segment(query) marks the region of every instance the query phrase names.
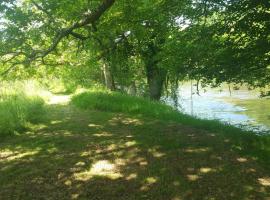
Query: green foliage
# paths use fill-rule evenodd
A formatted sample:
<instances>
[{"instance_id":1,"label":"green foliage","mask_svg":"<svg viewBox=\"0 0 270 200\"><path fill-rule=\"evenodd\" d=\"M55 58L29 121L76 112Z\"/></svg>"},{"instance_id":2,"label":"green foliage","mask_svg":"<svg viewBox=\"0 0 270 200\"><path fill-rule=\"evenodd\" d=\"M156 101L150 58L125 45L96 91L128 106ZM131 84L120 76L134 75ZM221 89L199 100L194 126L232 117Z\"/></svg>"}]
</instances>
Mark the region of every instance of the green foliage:
<instances>
[{"instance_id":1,"label":"green foliage","mask_svg":"<svg viewBox=\"0 0 270 200\"><path fill-rule=\"evenodd\" d=\"M133 0L131 4L121 0L115 2L109 11L104 13L97 23L76 29L74 33L62 39L55 50L48 55L28 63L24 63L25 67L21 65L28 56L30 60L39 49L43 50L48 48L55 40L55 36L60 32L96 9L100 2L80 0L74 5L68 0L61 0L56 2L51 0L22 1L18 3L5 0L0 3L1 18L0 39L0 73L8 71L9 78L27 78L40 75L40 70L63 77L69 81L73 81L77 84L88 85L92 82L103 83L102 67L104 63L109 66L110 71L117 87L127 87L136 82L142 83L151 82L151 74L158 74L164 83L165 77L168 83L175 84L176 80L193 79L202 81L206 84L213 84L217 85L223 82L238 83L247 83L254 86L262 87L269 83L269 25L268 21L270 5L268 1L256 1L210 0L206 1L200 0L190 1L162 0L158 1L150 0ZM14 64L15 65L9 72L8 68Z\"/></svg>"},{"instance_id":2,"label":"green foliage","mask_svg":"<svg viewBox=\"0 0 270 200\"><path fill-rule=\"evenodd\" d=\"M22 94L18 94L20 95L11 96L4 98L1 99L0 104L0 135L12 134L16 131L20 131L24 128L25 128L27 122L35 123L39 122L40 118L43 117L44 113L44 107L43 109L44 101L39 97L28 97Z\"/></svg>"},{"instance_id":3,"label":"green foliage","mask_svg":"<svg viewBox=\"0 0 270 200\"><path fill-rule=\"evenodd\" d=\"M95 91L83 93L73 97L72 101L75 105L84 109L95 109L103 111L115 112L119 112L137 115L142 115L148 117L152 117L156 118L161 119L161 118L170 120L176 118L177 116L181 116L181 114L173 110L173 108L158 102L154 102L139 97L129 96L122 94L113 92L109 92L105 90L103 91L99 90L97 91L93 90Z\"/></svg>"},{"instance_id":4,"label":"green foliage","mask_svg":"<svg viewBox=\"0 0 270 200\"><path fill-rule=\"evenodd\" d=\"M22 88L18 88L18 84L12 87L1 88L0 93L0 136L13 134L18 131L22 131L23 129L27 127L28 123L37 123L44 118L45 110L44 105L44 101L41 97L36 94L27 94ZM8 88L8 91L5 90Z\"/></svg>"}]
</instances>

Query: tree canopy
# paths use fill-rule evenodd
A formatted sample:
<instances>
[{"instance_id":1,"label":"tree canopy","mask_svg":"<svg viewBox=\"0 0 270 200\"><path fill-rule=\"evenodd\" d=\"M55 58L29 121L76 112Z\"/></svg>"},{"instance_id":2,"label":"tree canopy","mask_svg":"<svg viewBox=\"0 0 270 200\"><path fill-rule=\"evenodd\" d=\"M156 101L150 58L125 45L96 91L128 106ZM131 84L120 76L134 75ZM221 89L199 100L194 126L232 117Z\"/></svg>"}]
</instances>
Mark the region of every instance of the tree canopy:
<instances>
[{"instance_id":1,"label":"tree canopy","mask_svg":"<svg viewBox=\"0 0 270 200\"><path fill-rule=\"evenodd\" d=\"M234 83L246 83L256 87L263 87L270 82L270 33L270 2L266 0L251 1L247 0L185 0L181 1L173 0L134 0L130 1L118 0L79 0L75 2L68 0L1 0L0 7L0 72L2 78L33 76L43 70L47 73L57 73L75 79L81 83L86 83L90 81L103 82L112 90L130 87L138 92L143 90L152 99L159 99L164 91L168 90L168 86L177 86L178 80L191 79L206 84L218 85L223 82Z\"/></svg>"}]
</instances>

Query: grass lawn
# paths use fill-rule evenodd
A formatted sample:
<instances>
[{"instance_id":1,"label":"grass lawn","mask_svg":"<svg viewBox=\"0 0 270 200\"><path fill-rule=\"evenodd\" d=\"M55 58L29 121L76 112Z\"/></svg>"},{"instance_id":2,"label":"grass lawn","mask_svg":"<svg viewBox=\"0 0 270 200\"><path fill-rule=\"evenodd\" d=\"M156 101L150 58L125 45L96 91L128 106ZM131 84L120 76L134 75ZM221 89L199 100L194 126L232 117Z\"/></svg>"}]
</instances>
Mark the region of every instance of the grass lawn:
<instances>
[{"instance_id":1,"label":"grass lawn","mask_svg":"<svg viewBox=\"0 0 270 200\"><path fill-rule=\"evenodd\" d=\"M226 136L217 132L193 127L176 122L126 113L111 112L94 109L82 110L70 105L54 104L56 105L48 105L48 119L43 124L34 126L26 133L5 138L0 140L0 199L7 200L23 199L27 200L40 199L76 199L83 200L94 199L125 200L129 199L178 200L221 200L225 199L246 200L270 200L270 171L266 164L250 152L242 151L243 147L230 136Z\"/></svg>"}]
</instances>

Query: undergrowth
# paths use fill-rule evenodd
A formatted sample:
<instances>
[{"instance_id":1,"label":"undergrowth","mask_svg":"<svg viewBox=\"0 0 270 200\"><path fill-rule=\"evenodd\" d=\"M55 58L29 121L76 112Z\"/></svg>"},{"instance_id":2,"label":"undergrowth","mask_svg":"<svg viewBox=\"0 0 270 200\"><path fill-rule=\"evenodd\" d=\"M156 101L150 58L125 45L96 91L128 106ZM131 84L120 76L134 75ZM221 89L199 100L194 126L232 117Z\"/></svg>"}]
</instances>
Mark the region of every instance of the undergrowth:
<instances>
[{"instance_id":1,"label":"undergrowth","mask_svg":"<svg viewBox=\"0 0 270 200\"><path fill-rule=\"evenodd\" d=\"M0 137L6 135L11 135L17 132L21 132L23 130L27 127L28 123L37 123L41 121L44 117L45 111L44 104L45 100L41 97L42 95L36 86L31 82L20 82L14 83L2 82L0 90Z\"/></svg>"}]
</instances>

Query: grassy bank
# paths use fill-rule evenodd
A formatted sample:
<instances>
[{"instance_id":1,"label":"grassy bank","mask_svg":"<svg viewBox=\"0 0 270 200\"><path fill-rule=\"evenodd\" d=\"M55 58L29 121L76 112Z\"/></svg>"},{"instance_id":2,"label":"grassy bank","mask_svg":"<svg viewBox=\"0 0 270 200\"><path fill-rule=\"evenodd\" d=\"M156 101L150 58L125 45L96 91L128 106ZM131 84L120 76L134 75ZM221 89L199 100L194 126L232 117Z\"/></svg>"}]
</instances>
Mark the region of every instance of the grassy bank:
<instances>
[{"instance_id":1,"label":"grassy bank","mask_svg":"<svg viewBox=\"0 0 270 200\"><path fill-rule=\"evenodd\" d=\"M11 135L16 132L20 132L26 128L29 123L36 123L40 121L44 116L45 111L44 106L44 101L42 97L38 93L38 89L28 82L22 83L24 82L12 83L5 82L1 83L0 94L0 137L7 135Z\"/></svg>"},{"instance_id":2,"label":"grassy bank","mask_svg":"<svg viewBox=\"0 0 270 200\"><path fill-rule=\"evenodd\" d=\"M231 125L222 123L216 120L206 120L200 119L178 112L171 107L158 102L153 102L149 100L137 97L129 96L118 93L110 92L101 90L97 91L93 90L88 92L82 93L72 98L73 104L82 109L96 110L110 112L126 113L132 116L156 119L171 122L176 122L181 124L208 131L218 133L221 137L228 138L232 141L233 148L243 154L248 155L256 159L270 169L270 136L259 136L252 132L245 131Z\"/></svg>"},{"instance_id":3,"label":"grassy bank","mask_svg":"<svg viewBox=\"0 0 270 200\"><path fill-rule=\"evenodd\" d=\"M158 103L114 93L92 91L78 95L73 98L73 104L85 109L70 105L65 101L47 105L47 119L39 125L31 127L26 133L13 136L0 141L0 199L10 200L17 199L26 200L30 199L81 200L86 199L131 200L143 199L164 200L205 200L216 199L220 200L245 199L268 200L270 192L270 171L267 167L267 155L263 158L263 153L268 153L269 143L260 137L232 129L232 133L223 130L229 130L225 125L217 124L208 129L203 122L177 112L171 108ZM61 100L63 96L59 95L52 98ZM195 123L196 129L190 123ZM221 128L214 131L214 127ZM219 123L206 121L206 123ZM246 148L249 144L250 148Z\"/></svg>"}]
</instances>

